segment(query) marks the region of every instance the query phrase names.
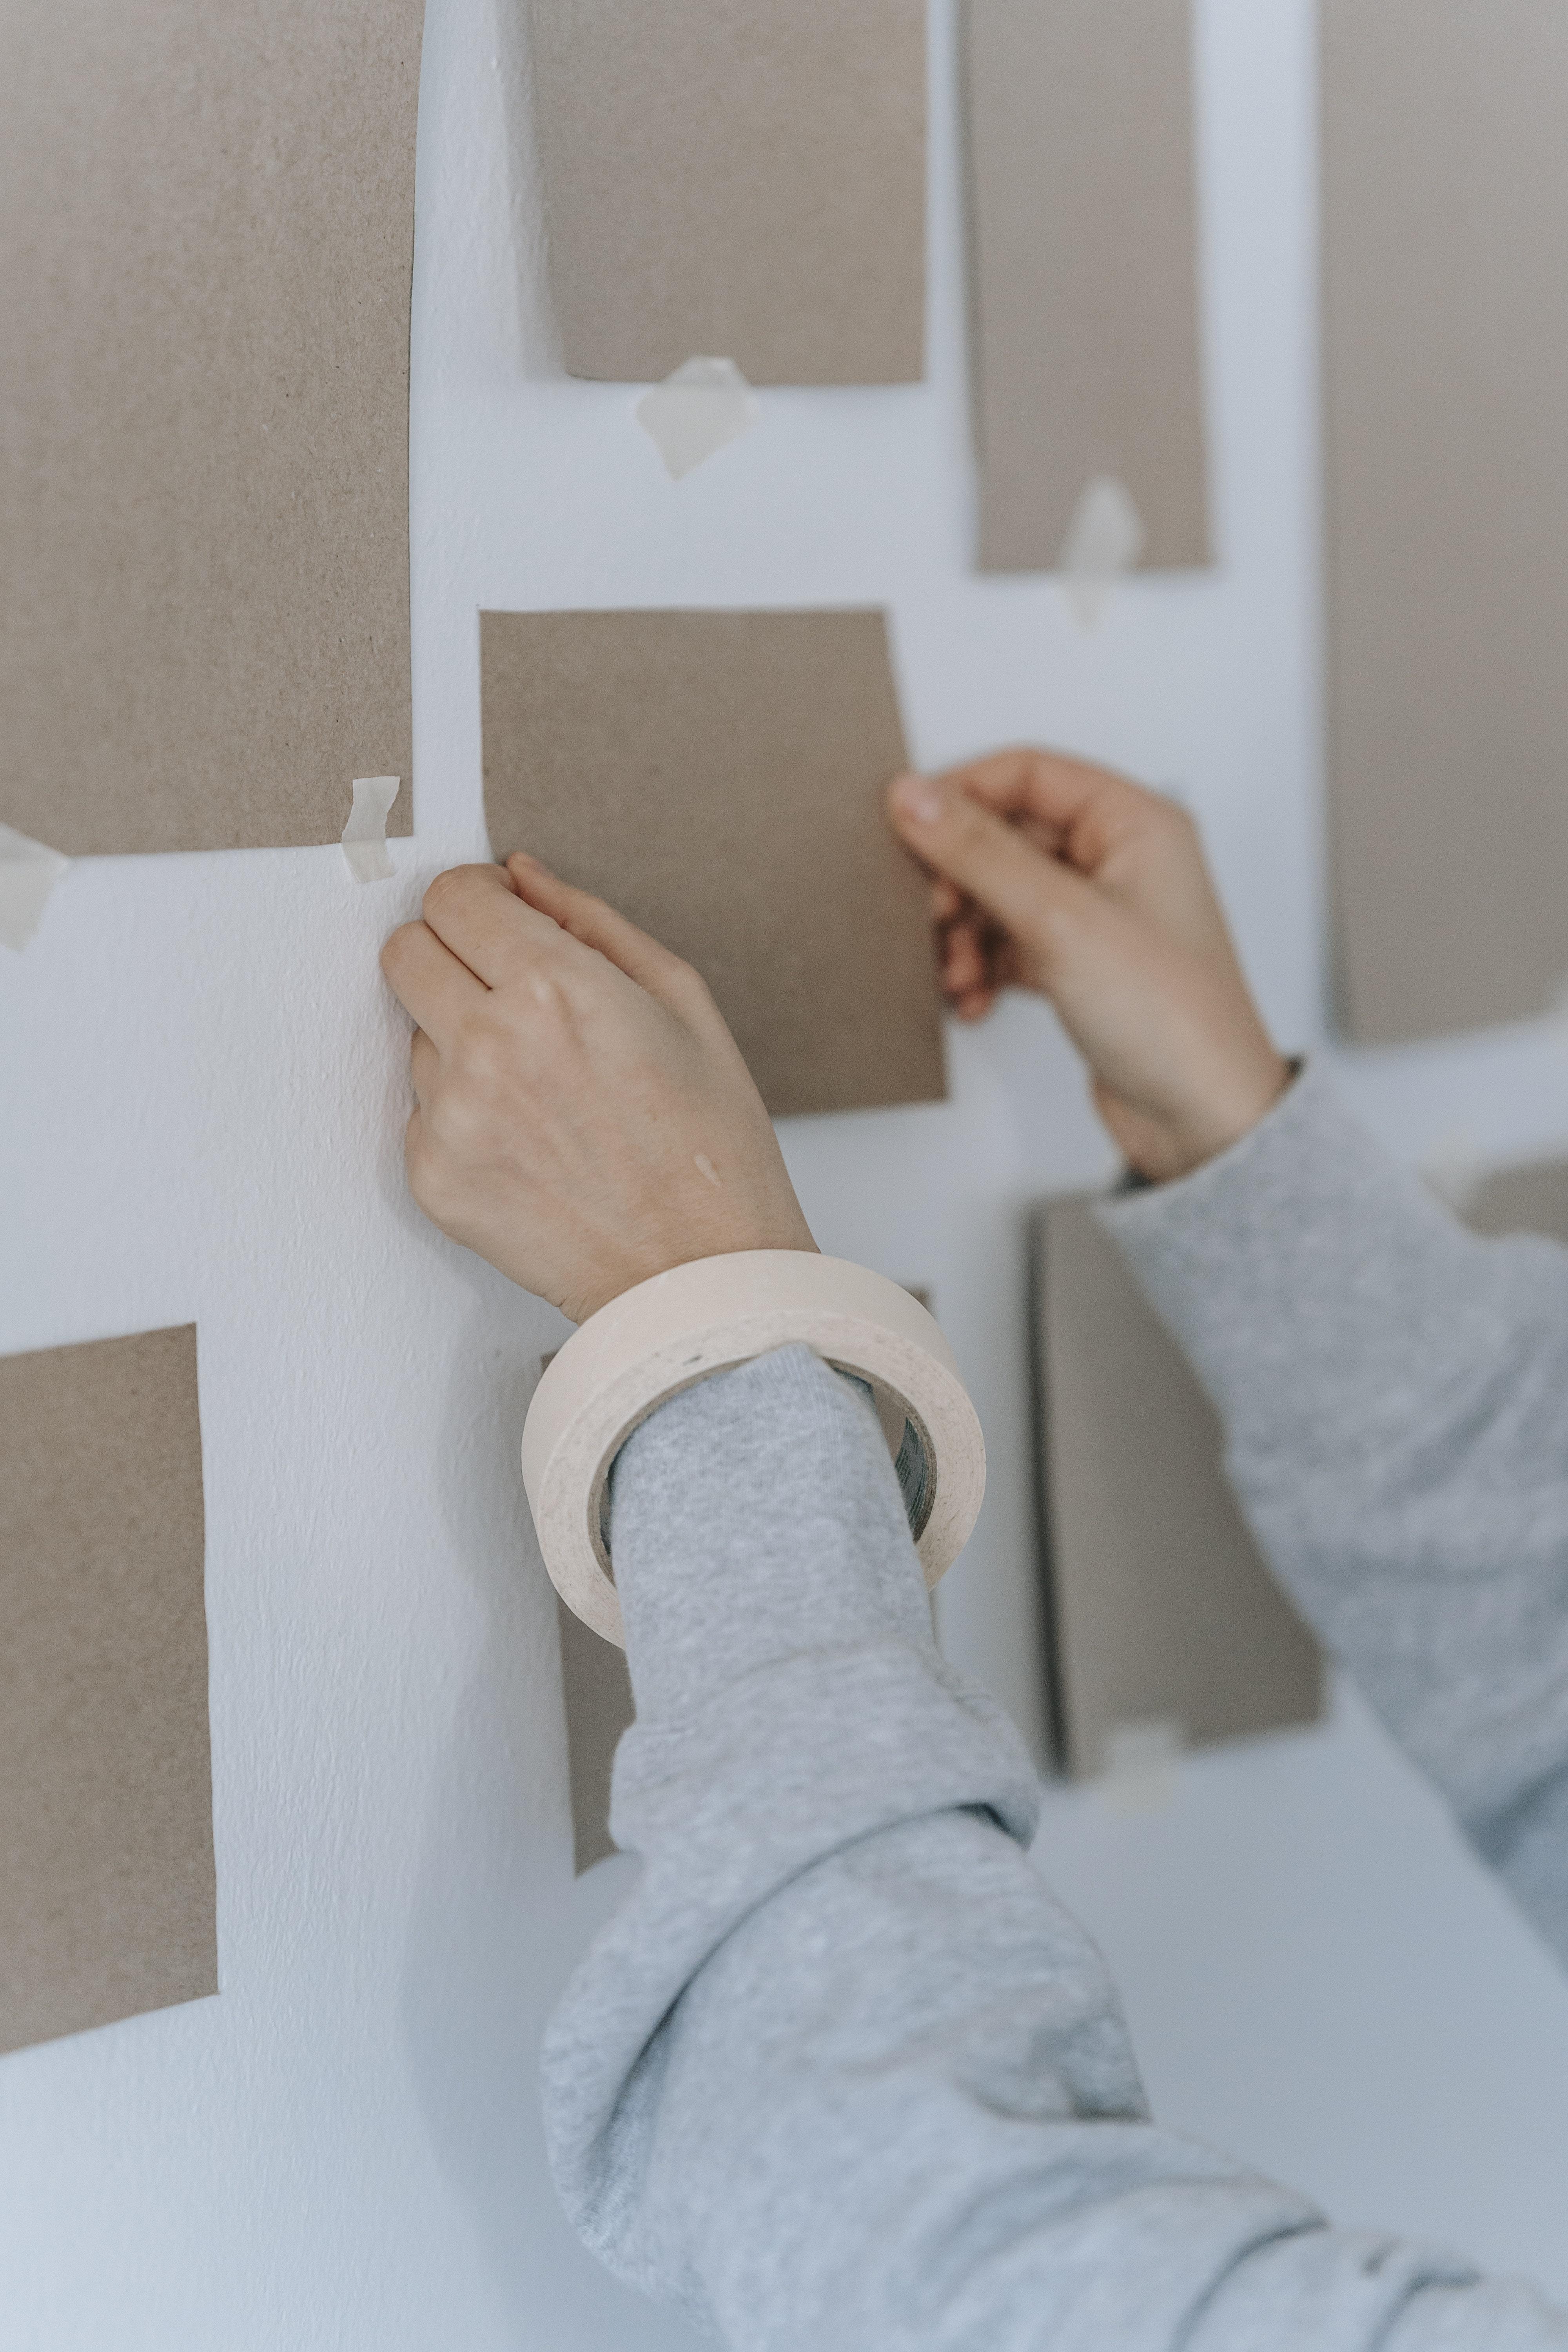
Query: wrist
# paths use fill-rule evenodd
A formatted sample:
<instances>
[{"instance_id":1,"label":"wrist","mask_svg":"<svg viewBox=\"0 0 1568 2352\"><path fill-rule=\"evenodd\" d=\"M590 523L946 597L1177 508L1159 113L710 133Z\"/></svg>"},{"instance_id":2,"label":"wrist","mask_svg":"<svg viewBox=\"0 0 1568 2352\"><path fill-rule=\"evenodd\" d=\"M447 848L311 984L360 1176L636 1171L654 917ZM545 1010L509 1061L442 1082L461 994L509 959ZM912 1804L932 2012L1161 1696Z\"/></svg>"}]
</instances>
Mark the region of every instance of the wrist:
<instances>
[{"instance_id":1,"label":"wrist","mask_svg":"<svg viewBox=\"0 0 1568 2352\"><path fill-rule=\"evenodd\" d=\"M1159 1171L1140 1170L1156 1181L1179 1180L1230 1150L1267 1118L1289 1089L1300 1066L1269 1048L1246 1066L1234 1069L1174 1126L1168 1138L1167 1164Z\"/></svg>"},{"instance_id":2,"label":"wrist","mask_svg":"<svg viewBox=\"0 0 1568 2352\"><path fill-rule=\"evenodd\" d=\"M679 1267L712 1258L754 1252L795 1252L819 1255L818 1246L798 1211L793 1216L731 1229L659 1237L643 1251L627 1253L614 1264L596 1267L595 1279L582 1287L563 1308L570 1319L581 1325L603 1307L644 1283Z\"/></svg>"}]
</instances>

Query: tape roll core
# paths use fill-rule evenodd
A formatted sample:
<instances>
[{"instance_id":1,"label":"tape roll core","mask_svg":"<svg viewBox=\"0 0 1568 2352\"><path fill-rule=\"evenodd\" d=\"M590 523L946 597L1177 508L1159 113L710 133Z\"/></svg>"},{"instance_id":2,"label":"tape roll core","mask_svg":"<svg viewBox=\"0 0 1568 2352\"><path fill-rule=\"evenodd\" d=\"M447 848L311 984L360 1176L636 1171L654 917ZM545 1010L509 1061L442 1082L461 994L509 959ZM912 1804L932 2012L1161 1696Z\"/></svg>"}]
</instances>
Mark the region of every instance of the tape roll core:
<instances>
[{"instance_id":1,"label":"tape roll core","mask_svg":"<svg viewBox=\"0 0 1568 2352\"><path fill-rule=\"evenodd\" d=\"M950 1568L973 1529L985 1486L984 1438L951 1349L930 1313L900 1286L861 1266L812 1253L752 1251L704 1259L672 1269L621 1295L586 1321L549 1363L530 1406L521 1444L523 1477L545 1566L555 1588L574 1612L605 1638L624 1647L624 1631L604 1526L610 1468L622 1445L642 1422L680 1391L783 1346L803 1342L829 1363L869 1384L890 1449L896 1455L907 1423L924 1456L921 1511L911 1530L928 1589Z\"/></svg>"}]
</instances>

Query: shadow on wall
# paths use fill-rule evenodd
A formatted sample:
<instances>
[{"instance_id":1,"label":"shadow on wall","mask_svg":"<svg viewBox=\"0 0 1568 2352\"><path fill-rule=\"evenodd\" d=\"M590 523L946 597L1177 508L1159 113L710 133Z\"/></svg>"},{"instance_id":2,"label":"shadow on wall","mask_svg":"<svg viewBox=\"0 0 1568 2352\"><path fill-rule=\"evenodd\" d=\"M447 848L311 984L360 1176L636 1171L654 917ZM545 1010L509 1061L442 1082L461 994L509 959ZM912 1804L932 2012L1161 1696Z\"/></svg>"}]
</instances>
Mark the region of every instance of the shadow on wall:
<instances>
[{"instance_id":1,"label":"shadow on wall","mask_svg":"<svg viewBox=\"0 0 1568 2352\"><path fill-rule=\"evenodd\" d=\"M484 1604L484 1643L465 1686L454 1696L446 1753L430 1786L411 1909L401 2009L410 2071L437 2162L469 2220L500 2311L520 2342L537 2334L557 2352L597 2352L619 2338L653 2352L691 2346L690 2333L618 2286L576 2242L558 2202L546 2164L540 2109L537 2053L546 2018L575 1958L623 1887L628 1867L618 1856L574 1884L556 1612L522 1493L518 1449L523 1420L539 1373L542 1322L501 1276L454 1249L454 1269L473 1297L463 1341L449 1370L440 1448L441 1507L457 1564Z\"/></svg>"}]
</instances>

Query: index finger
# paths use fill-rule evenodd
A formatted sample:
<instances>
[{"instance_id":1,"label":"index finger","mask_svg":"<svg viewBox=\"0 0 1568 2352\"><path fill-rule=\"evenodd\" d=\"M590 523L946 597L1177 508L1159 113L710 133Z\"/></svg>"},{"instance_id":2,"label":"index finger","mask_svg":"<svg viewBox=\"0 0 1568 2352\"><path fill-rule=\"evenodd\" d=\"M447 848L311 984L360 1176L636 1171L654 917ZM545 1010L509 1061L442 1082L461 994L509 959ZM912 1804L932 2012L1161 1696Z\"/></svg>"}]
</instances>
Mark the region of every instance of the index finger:
<instances>
[{"instance_id":1,"label":"index finger","mask_svg":"<svg viewBox=\"0 0 1568 2352\"><path fill-rule=\"evenodd\" d=\"M544 952L558 950L565 935L556 922L521 898L500 866L471 865L447 869L430 883L422 904L423 921L445 947L489 987L498 987L536 967Z\"/></svg>"},{"instance_id":2,"label":"index finger","mask_svg":"<svg viewBox=\"0 0 1568 2352\"><path fill-rule=\"evenodd\" d=\"M425 922L417 920L401 926L385 940L380 956L383 971L395 994L420 1029L439 1046L452 1038L488 992L472 971L437 939Z\"/></svg>"}]
</instances>

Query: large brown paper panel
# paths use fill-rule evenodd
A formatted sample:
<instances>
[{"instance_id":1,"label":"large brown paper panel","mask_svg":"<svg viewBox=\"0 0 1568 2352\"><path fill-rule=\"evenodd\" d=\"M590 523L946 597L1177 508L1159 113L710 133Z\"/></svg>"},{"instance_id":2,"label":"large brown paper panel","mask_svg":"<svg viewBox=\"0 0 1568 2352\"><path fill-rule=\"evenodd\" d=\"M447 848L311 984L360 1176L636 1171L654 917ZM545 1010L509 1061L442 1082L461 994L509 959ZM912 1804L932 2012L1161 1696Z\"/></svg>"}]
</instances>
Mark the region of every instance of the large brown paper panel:
<instances>
[{"instance_id":1,"label":"large brown paper panel","mask_svg":"<svg viewBox=\"0 0 1568 2352\"><path fill-rule=\"evenodd\" d=\"M703 972L774 1116L938 1099L945 1092L938 1001L925 883L887 830L881 794L907 761L882 616L864 611L799 613L634 612L482 614L481 650L486 815L495 853L527 849L572 882L600 894Z\"/></svg>"},{"instance_id":2,"label":"large brown paper panel","mask_svg":"<svg viewBox=\"0 0 1568 2352\"><path fill-rule=\"evenodd\" d=\"M1262 1563L1224 1478L1219 1422L1178 1349L1147 1304L1085 1196L1050 1202L1036 1227L1037 1358L1043 1380L1041 1459L1058 1738L1067 1769L1081 1778L1105 1769L1109 1736L1121 1727L1173 1718L1194 1745L1310 1722L1321 1712L1322 1668L1317 1644Z\"/></svg>"},{"instance_id":3,"label":"large brown paper panel","mask_svg":"<svg viewBox=\"0 0 1568 2352\"><path fill-rule=\"evenodd\" d=\"M601 0L531 0L534 124L545 198L552 284L567 372L576 376L637 382L659 380L693 355L729 357L753 383L848 383L914 381L923 374L925 112L925 0L654 0L616 8Z\"/></svg>"},{"instance_id":4,"label":"large brown paper panel","mask_svg":"<svg viewBox=\"0 0 1568 2352\"><path fill-rule=\"evenodd\" d=\"M965 0L963 38L982 568L1001 571L1055 570L1082 492L1095 477L1117 478L1131 494L1146 528L1145 564L1153 567L1201 566L1210 560L1200 333L1190 0Z\"/></svg>"},{"instance_id":5,"label":"large brown paper panel","mask_svg":"<svg viewBox=\"0 0 1568 2352\"><path fill-rule=\"evenodd\" d=\"M1322 21L1324 296L1331 851L1342 1017L1352 1038L1377 1044L1535 1015L1550 1006L1568 974L1568 471L1563 457L1568 373L1568 11L1552 0L1325 0Z\"/></svg>"},{"instance_id":6,"label":"large brown paper panel","mask_svg":"<svg viewBox=\"0 0 1568 2352\"><path fill-rule=\"evenodd\" d=\"M10 2050L217 1991L204 1584L204 1510L194 1327L0 1359L0 2050Z\"/></svg>"},{"instance_id":7,"label":"large brown paper panel","mask_svg":"<svg viewBox=\"0 0 1568 2352\"><path fill-rule=\"evenodd\" d=\"M70 855L324 843L340 837L356 776L396 774L405 780L388 830L411 829L406 404L420 0L18 0L7 10L0 107L0 820Z\"/></svg>"},{"instance_id":8,"label":"large brown paper panel","mask_svg":"<svg viewBox=\"0 0 1568 2352\"><path fill-rule=\"evenodd\" d=\"M557 1595L575 1872L580 1874L616 1849L608 1826L613 1761L620 1738L634 1719L635 1712L625 1652L584 1625Z\"/></svg>"}]
</instances>

